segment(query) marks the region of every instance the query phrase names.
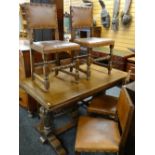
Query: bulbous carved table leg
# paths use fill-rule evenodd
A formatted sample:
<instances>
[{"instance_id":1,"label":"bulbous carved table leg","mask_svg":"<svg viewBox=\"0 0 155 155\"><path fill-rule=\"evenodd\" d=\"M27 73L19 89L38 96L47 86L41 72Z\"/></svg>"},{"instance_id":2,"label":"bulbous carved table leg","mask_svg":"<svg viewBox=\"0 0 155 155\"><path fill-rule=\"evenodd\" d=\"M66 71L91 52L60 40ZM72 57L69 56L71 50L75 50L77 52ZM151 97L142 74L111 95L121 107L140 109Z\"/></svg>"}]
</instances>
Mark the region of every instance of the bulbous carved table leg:
<instances>
[{"instance_id":1,"label":"bulbous carved table leg","mask_svg":"<svg viewBox=\"0 0 155 155\"><path fill-rule=\"evenodd\" d=\"M50 112L48 112L45 108L43 116L44 130L44 132L47 136L51 131L52 133L52 129L51 122L52 116L50 116Z\"/></svg>"},{"instance_id":2,"label":"bulbous carved table leg","mask_svg":"<svg viewBox=\"0 0 155 155\"><path fill-rule=\"evenodd\" d=\"M53 116L52 112L50 112L42 106L40 109L40 111L41 123L37 126L37 130L41 135L40 139L44 144L47 140L49 144L50 144L57 154L58 155L67 155L66 151L65 150L61 144L61 143L57 137L55 136L54 131L54 126L51 124L53 124L52 120L53 122Z\"/></svg>"}]
</instances>

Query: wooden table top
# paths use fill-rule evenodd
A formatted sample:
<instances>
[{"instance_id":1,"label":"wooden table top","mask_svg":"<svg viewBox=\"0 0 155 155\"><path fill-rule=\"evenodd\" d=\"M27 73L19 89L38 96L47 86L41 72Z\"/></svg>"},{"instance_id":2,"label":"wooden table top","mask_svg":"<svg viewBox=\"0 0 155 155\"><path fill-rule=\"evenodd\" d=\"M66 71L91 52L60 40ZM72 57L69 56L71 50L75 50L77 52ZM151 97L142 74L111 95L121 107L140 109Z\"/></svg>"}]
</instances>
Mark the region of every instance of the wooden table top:
<instances>
[{"instance_id":1,"label":"wooden table top","mask_svg":"<svg viewBox=\"0 0 155 155\"><path fill-rule=\"evenodd\" d=\"M32 82L31 78L28 78L20 83L20 87L24 88L26 92L47 109L50 111L52 111L56 109L66 105L70 103L76 102L80 100L90 96L98 92L106 89L110 87L115 85L118 82L126 78L127 74L127 73L116 69L112 69L111 75L108 75L107 70L107 68L106 68L92 64L91 67L91 75L90 80L87 80L85 74L84 74L80 72L80 78L79 83L75 83L75 81L73 77L61 72L57 75L59 76L54 76L54 72L50 74L50 87L48 91L49 92L44 92L42 88L43 85L37 82L37 80ZM82 67L83 69L87 66L83 65Z\"/></svg>"}]
</instances>

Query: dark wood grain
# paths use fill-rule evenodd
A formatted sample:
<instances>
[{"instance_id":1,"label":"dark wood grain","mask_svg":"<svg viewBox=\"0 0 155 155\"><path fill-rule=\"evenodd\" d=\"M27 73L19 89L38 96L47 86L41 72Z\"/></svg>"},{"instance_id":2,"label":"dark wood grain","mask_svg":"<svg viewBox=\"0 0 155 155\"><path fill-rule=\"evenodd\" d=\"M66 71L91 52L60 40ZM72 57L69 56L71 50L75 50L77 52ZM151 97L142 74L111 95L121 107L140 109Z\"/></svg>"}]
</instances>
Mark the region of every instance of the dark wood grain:
<instances>
[{"instance_id":1,"label":"dark wood grain","mask_svg":"<svg viewBox=\"0 0 155 155\"><path fill-rule=\"evenodd\" d=\"M47 110L52 111L62 106L64 106L70 103L78 101L94 94L100 91L117 84L117 82L119 82L126 78L127 74L126 72L121 71L114 69L112 71L110 75L108 75L107 70L105 67L101 67L93 64L92 66L91 64L91 75L90 80L87 80L83 73L80 74L80 78L79 83L75 83L74 79L71 77L63 73L60 73L57 77L53 75L50 76L50 82L52 82L48 91L44 93L42 86L39 82L35 81L33 81L29 78L21 82L20 85L23 89L24 88L27 93L34 98L43 106L47 109ZM87 66L83 65L82 67L83 69Z\"/></svg>"}]
</instances>

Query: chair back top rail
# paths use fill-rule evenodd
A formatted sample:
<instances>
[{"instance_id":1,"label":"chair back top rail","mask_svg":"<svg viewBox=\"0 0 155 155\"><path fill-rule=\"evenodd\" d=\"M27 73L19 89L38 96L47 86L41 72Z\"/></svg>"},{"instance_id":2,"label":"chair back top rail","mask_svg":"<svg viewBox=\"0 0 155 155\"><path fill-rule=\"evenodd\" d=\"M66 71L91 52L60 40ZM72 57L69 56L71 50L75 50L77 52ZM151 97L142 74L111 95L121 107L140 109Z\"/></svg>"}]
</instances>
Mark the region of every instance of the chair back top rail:
<instances>
[{"instance_id":1,"label":"chair back top rail","mask_svg":"<svg viewBox=\"0 0 155 155\"><path fill-rule=\"evenodd\" d=\"M93 20L93 13L92 6L70 6L71 23L71 38L74 39L76 38L75 32L76 30L85 29L85 28L90 30L90 35L92 38L92 34Z\"/></svg>"},{"instance_id":2,"label":"chair back top rail","mask_svg":"<svg viewBox=\"0 0 155 155\"><path fill-rule=\"evenodd\" d=\"M58 30L57 12L56 5L35 3L30 3L25 6L26 10L26 17L28 26L28 30L29 36L31 43L33 40L33 30L36 29L53 29L55 34L55 39L57 40L59 39Z\"/></svg>"}]
</instances>

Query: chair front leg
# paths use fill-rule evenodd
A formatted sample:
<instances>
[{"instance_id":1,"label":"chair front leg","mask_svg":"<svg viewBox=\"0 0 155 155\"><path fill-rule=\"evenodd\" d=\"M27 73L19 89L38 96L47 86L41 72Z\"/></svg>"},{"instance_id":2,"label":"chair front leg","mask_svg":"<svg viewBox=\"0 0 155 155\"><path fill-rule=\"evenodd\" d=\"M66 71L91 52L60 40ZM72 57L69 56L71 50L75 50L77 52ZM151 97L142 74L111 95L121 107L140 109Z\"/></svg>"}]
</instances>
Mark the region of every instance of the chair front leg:
<instances>
[{"instance_id":1,"label":"chair front leg","mask_svg":"<svg viewBox=\"0 0 155 155\"><path fill-rule=\"evenodd\" d=\"M91 61L91 52L92 50L93 49L89 48L87 50L88 54L87 52L88 55L87 58L87 78L89 81L91 73L90 71Z\"/></svg>"},{"instance_id":2,"label":"chair front leg","mask_svg":"<svg viewBox=\"0 0 155 155\"><path fill-rule=\"evenodd\" d=\"M44 86L47 91L49 87L48 71L47 69L48 69L47 59L47 55L43 54L42 56L43 60L43 72L44 82Z\"/></svg>"},{"instance_id":3,"label":"chair front leg","mask_svg":"<svg viewBox=\"0 0 155 155\"><path fill-rule=\"evenodd\" d=\"M35 71L34 66L34 52L31 48L30 51L30 55L31 69L31 76L33 81L35 79L34 72Z\"/></svg>"},{"instance_id":4,"label":"chair front leg","mask_svg":"<svg viewBox=\"0 0 155 155\"><path fill-rule=\"evenodd\" d=\"M60 64L59 53L57 53L55 54L56 58L56 66L59 66ZM55 76L57 76L59 72L59 70L57 68L55 71Z\"/></svg>"},{"instance_id":5,"label":"chair front leg","mask_svg":"<svg viewBox=\"0 0 155 155\"><path fill-rule=\"evenodd\" d=\"M75 51L71 51L71 63L75 62L74 61L74 59ZM73 67L70 67L70 72L73 72Z\"/></svg>"},{"instance_id":6,"label":"chair front leg","mask_svg":"<svg viewBox=\"0 0 155 155\"><path fill-rule=\"evenodd\" d=\"M79 58L76 57L79 55L76 54L75 67L75 80L78 81L79 79ZM77 53L79 53L78 50Z\"/></svg>"},{"instance_id":7,"label":"chair front leg","mask_svg":"<svg viewBox=\"0 0 155 155\"><path fill-rule=\"evenodd\" d=\"M110 45L110 57L108 63L108 74L111 74L112 66L112 60L113 50L114 46L112 45Z\"/></svg>"}]
</instances>

